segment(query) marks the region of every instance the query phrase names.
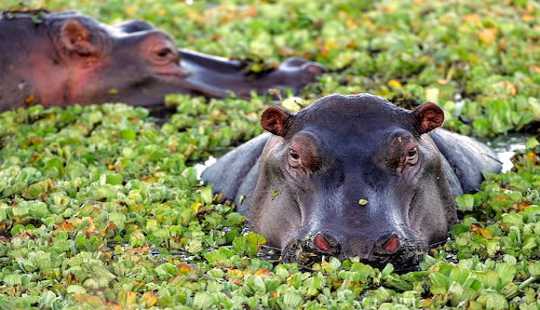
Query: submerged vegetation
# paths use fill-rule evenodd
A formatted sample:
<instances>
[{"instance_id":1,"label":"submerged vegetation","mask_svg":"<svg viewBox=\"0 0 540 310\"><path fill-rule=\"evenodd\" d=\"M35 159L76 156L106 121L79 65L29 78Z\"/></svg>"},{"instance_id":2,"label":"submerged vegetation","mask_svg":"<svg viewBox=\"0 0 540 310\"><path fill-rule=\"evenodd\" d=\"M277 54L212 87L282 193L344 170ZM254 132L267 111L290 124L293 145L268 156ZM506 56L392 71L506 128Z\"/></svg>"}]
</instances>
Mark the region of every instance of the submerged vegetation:
<instances>
[{"instance_id":1,"label":"submerged vegetation","mask_svg":"<svg viewBox=\"0 0 540 310\"><path fill-rule=\"evenodd\" d=\"M476 309L538 309L540 296L540 147L536 138L529 139L526 150L514 159L514 169L506 173L488 176L479 193L461 196L456 200L463 220L452 228L449 243L433 250L424 258L419 271L396 275L391 264L379 270L353 259L341 261L330 257L308 268L294 264L282 264L260 257L265 238L244 230L245 220L230 204L219 203L209 187L201 186L193 166L261 133L257 118L272 98L211 100L171 94L166 101L178 111L159 127L146 110L118 104L48 109L39 106L0 114L0 308L125 308L129 307L222 308L284 308L330 309L367 308L400 309L454 307ZM54 0L25 2L25 6L55 9L75 9L109 23L135 18L144 19L169 32L182 47L233 58L250 59L250 71L263 71L288 56L301 56L323 63L330 71L299 95L306 103L329 93L373 92L408 108L429 100L439 103L447 112L446 128L483 138L524 130L534 134L540 120L540 5L533 1L409 1L269 2L187 3L163 1L112 1L102 4L91 1ZM8 0L5 8L17 8L19 1ZM290 106L302 101L286 100Z\"/></svg>"}]
</instances>

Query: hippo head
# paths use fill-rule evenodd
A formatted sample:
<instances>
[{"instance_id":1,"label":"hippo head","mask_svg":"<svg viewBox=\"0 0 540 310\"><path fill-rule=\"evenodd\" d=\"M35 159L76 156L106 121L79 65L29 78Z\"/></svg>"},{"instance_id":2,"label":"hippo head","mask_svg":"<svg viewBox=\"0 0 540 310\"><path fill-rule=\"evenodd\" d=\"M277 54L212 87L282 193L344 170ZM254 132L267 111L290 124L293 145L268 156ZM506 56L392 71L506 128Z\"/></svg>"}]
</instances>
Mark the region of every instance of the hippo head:
<instances>
[{"instance_id":1,"label":"hippo head","mask_svg":"<svg viewBox=\"0 0 540 310\"><path fill-rule=\"evenodd\" d=\"M186 72L180 67L178 50L169 36L144 22L134 21L115 26L104 25L86 16L71 12L47 15L43 22L37 26L47 34L33 40L36 42L23 52L27 61L19 62L28 66L19 66L20 76L29 77L34 97L41 103L45 105L76 103L90 103L110 101L128 102L143 106L161 100L165 89L177 89L185 85ZM35 29L21 25L22 33L29 33L28 29Z\"/></svg>"},{"instance_id":2,"label":"hippo head","mask_svg":"<svg viewBox=\"0 0 540 310\"><path fill-rule=\"evenodd\" d=\"M292 114L277 107L270 107L261 116L262 127L273 134L261 154L259 175L253 195L251 214L253 228L267 237L270 244L282 248L282 255L285 260L299 261L314 253L343 257L358 256L364 261L377 264L394 263L398 269L417 264L419 255L431 245L446 241L449 226L456 220L456 212L442 164L443 157L427 133L443 124L444 112L434 103L423 104L412 111L404 110L377 96L361 94L352 96L332 95L321 99L296 114Z\"/></svg>"}]
</instances>

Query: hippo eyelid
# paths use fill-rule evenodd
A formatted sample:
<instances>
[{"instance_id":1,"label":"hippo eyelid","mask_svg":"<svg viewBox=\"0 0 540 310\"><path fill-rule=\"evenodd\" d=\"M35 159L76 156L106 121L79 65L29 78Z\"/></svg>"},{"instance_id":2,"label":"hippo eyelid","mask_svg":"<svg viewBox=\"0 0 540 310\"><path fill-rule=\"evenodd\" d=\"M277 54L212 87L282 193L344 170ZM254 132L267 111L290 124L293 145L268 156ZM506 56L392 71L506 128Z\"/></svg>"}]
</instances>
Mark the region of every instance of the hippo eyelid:
<instances>
[{"instance_id":1,"label":"hippo eyelid","mask_svg":"<svg viewBox=\"0 0 540 310\"><path fill-rule=\"evenodd\" d=\"M418 146L414 146L408 150L406 155L407 157L406 162L409 164L413 165L417 163L419 158Z\"/></svg>"},{"instance_id":2,"label":"hippo eyelid","mask_svg":"<svg viewBox=\"0 0 540 310\"><path fill-rule=\"evenodd\" d=\"M299 155L294 149L290 148L289 149L289 154L293 159L297 160L299 159Z\"/></svg>"},{"instance_id":3,"label":"hippo eyelid","mask_svg":"<svg viewBox=\"0 0 540 310\"><path fill-rule=\"evenodd\" d=\"M288 163L291 168L295 169L299 167L300 167L301 162L300 161L300 156L296 150L293 149L295 148L289 147L288 152Z\"/></svg>"}]
</instances>

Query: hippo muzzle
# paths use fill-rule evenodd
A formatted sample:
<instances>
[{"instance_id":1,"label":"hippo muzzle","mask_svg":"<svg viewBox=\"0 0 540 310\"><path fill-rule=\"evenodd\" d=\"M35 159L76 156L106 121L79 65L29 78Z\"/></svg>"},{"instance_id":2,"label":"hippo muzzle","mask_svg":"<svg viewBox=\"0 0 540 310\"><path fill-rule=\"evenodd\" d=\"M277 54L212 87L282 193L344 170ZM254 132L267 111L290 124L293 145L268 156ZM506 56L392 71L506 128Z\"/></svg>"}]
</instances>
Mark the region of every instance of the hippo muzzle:
<instances>
[{"instance_id":1,"label":"hippo muzzle","mask_svg":"<svg viewBox=\"0 0 540 310\"><path fill-rule=\"evenodd\" d=\"M387 230L381 230L376 228L358 231L344 229L346 221L340 220L341 226L312 227L303 237L288 241L282 250L282 260L286 262L297 262L306 267L319 260L324 256L331 256L343 259L349 257L358 257L362 262L383 268L387 263L393 264L398 271L415 269L423 255L430 247L430 243L404 225L398 228L392 229L392 225L380 224Z\"/></svg>"}]
</instances>

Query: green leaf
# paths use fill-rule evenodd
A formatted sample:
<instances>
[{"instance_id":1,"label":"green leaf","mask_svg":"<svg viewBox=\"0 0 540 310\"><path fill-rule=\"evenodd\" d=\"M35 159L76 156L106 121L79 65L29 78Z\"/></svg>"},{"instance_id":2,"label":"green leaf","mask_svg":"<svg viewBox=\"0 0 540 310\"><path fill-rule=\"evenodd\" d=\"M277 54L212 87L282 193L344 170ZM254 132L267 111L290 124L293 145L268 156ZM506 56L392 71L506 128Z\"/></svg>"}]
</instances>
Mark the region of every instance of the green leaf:
<instances>
[{"instance_id":1,"label":"green leaf","mask_svg":"<svg viewBox=\"0 0 540 310\"><path fill-rule=\"evenodd\" d=\"M464 195L456 197L456 203L459 210L464 211L472 211L474 206L474 196L470 194L464 194Z\"/></svg>"}]
</instances>

